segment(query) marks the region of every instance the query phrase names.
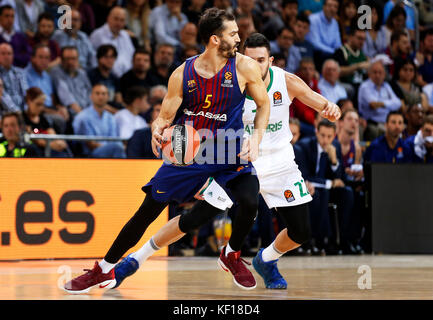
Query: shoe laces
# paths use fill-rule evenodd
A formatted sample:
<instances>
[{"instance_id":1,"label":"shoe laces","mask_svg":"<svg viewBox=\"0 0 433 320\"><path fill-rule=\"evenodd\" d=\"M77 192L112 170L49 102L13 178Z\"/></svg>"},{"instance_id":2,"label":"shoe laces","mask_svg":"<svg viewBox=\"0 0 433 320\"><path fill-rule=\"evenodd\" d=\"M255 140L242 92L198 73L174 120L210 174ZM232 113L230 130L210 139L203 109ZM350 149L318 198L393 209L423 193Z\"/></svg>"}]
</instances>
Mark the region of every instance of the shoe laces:
<instances>
[{"instance_id":1,"label":"shoe laces","mask_svg":"<svg viewBox=\"0 0 433 320\"><path fill-rule=\"evenodd\" d=\"M234 259L232 259L234 268L236 272L242 271L241 272L248 270L247 269L245 265L245 264L250 265L251 265L251 263L240 257L240 252L237 252L233 254Z\"/></svg>"}]
</instances>

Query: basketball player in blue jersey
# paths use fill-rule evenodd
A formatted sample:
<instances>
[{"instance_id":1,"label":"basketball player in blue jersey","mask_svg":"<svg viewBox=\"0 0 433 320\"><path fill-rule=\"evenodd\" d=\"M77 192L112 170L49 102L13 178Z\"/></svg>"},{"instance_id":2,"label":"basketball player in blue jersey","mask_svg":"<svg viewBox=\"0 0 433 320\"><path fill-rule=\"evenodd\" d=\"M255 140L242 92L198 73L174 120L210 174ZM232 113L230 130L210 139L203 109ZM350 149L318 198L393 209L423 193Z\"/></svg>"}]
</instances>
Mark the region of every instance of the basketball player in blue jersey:
<instances>
[{"instance_id":1,"label":"basketball player in blue jersey","mask_svg":"<svg viewBox=\"0 0 433 320\"><path fill-rule=\"evenodd\" d=\"M319 112L324 117L335 122L341 115L340 109L333 103L313 91L298 77L272 65L273 57L270 56L270 43L262 34L256 33L249 36L244 43L245 54L257 61L261 68L262 77L266 85L271 105L268 129L261 142L259 156L253 163L256 170L260 184L260 192L269 208L275 208L285 224L284 228L277 236L274 242L266 248L260 250L252 262L256 271L263 277L266 287L270 289L282 289L287 288L287 283L278 271L277 264L278 259L285 253L298 247L310 237L310 229L308 204L312 199L296 163L293 148L291 144L292 134L289 127L289 109L292 101L295 97ZM172 219L161 229L139 250L123 260L115 267L117 286L128 276L134 273L142 263L158 249L179 239L183 235L178 216ZM199 199L204 199L213 204L212 208L214 216L221 213L220 209L225 209L216 202L212 198L229 200L227 194L213 179L200 194ZM243 120L247 137L254 134L254 115L257 111L257 106L253 99L247 96L244 106ZM189 219L201 219L193 210L185 215ZM225 258L222 252L219 262L222 267L226 267ZM212 193L212 197L208 197L208 193Z\"/></svg>"},{"instance_id":2,"label":"basketball player in blue jersey","mask_svg":"<svg viewBox=\"0 0 433 320\"><path fill-rule=\"evenodd\" d=\"M199 22L199 33L206 46L205 51L200 55L189 59L174 71L169 80L167 94L163 101L159 117L152 124L152 149L158 157L161 146L163 131L173 124L192 124L196 130L207 131L207 146L215 142L211 137L217 137L222 132L228 131L241 133L224 137L225 149L223 154L216 153L213 160L230 159L225 150L237 150L234 163L222 162L178 166L164 163L149 183L141 189L147 194L138 210L122 229L102 261L96 262L93 268L86 273L73 279L65 284L64 289L70 293L87 293L92 287L111 288L116 285L114 266L121 257L138 242L147 228L159 215L169 202L174 201L181 203L192 199L211 175L238 203L239 209L233 225L233 234L225 251L225 264L233 272L236 282L246 290L256 287L255 279L240 257L240 249L253 224L258 205L259 183L251 162L257 158L259 144L268 123L270 105L258 63L252 59L236 52L240 42L234 15L212 7L204 12ZM184 233L194 229L211 218L206 214L213 214L212 205L205 201L199 201L192 216L179 220L179 228ZM243 139L242 113L247 90L258 106L254 124L257 129L253 135L247 139ZM178 110L182 112L179 117Z\"/></svg>"}]
</instances>

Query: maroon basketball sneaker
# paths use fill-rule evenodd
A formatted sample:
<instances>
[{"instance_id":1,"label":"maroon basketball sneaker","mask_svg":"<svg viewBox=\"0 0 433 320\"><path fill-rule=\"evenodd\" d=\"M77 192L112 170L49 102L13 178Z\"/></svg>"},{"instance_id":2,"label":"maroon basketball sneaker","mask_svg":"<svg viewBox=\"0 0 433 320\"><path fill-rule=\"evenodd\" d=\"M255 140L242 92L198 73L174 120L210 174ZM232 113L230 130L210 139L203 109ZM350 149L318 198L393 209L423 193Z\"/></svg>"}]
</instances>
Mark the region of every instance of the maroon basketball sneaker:
<instances>
[{"instance_id":1,"label":"maroon basketball sneaker","mask_svg":"<svg viewBox=\"0 0 433 320\"><path fill-rule=\"evenodd\" d=\"M91 288L96 287L109 289L115 286L116 284L114 268L107 273L102 273L102 270L97 262L95 262L94 268L90 270L91 269L84 269L84 271L88 271L86 273L73 279L65 284L64 289L67 292L73 294L78 294L85 293L89 292Z\"/></svg>"},{"instance_id":2,"label":"maroon basketball sneaker","mask_svg":"<svg viewBox=\"0 0 433 320\"><path fill-rule=\"evenodd\" d=\"M232 252L228 253L226 258L225 251L226 247L224 247L221 252L218 262L220 266L224 271L228 272L230 271L233 276L233 280L236 285L243 289L250 290L256 288L256 281L253 275L247 268L244 263L251 265L251 264L240 257L241 251Z\"/></svg>"}]
</instances>

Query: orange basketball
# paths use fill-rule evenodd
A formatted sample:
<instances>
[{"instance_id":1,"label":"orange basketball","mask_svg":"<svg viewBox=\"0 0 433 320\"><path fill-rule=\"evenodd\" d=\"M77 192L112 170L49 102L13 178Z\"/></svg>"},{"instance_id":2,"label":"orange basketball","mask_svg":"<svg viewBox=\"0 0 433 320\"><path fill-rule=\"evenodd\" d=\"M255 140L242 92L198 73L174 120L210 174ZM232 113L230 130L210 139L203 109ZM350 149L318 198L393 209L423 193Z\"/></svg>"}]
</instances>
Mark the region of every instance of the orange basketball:
<instances>
[{"instance_id":1,"label":"orange basketball","mask_svg":"<svg viewBox=\"0 0 433 320\"><path fill-rule=\"evenodd\" d=\"M176 165L188 165L192 163L200 148L200 135L192 126L186 125L174 125L164 130L162 144L162 152L164 160L166 160Z\"/></svg>"}]
</instances>

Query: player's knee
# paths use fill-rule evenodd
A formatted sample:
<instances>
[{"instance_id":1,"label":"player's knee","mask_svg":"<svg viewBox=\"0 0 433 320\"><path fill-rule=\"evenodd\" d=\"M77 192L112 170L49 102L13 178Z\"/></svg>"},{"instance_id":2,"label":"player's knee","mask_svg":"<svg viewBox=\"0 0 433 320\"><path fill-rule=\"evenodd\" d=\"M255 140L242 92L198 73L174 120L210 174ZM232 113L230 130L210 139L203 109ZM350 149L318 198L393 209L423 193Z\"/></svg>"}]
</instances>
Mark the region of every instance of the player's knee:
<instances>
[{"instance_id":1,"label":"player's knee","mask_svg":"<svg viewBox=\"0 0 433 320\"><path fill-rule=\"evenodd\" d=\"M244 194L237 199L239 206L240 206L244 209L249 212L251 212L251 214L255 216L258 208L259 203L259 199L258 195L254 194Z\"/></svg>"},{"instance_id":2,"label":"player's knee","mask_svg":"<svg viewBox=\"0 0 433 320\"><path fill-rule=\"evenodd\" d=\"M192 210L186 213L181 215L179 219L179 228L183 233L187 233L192 231L200 227L211 220L214 217L222 211L214 207L205 201L201 201L196 205L194 206Z\"/></svg>"}]
</instances>

